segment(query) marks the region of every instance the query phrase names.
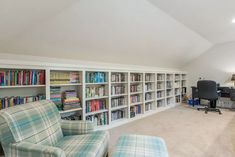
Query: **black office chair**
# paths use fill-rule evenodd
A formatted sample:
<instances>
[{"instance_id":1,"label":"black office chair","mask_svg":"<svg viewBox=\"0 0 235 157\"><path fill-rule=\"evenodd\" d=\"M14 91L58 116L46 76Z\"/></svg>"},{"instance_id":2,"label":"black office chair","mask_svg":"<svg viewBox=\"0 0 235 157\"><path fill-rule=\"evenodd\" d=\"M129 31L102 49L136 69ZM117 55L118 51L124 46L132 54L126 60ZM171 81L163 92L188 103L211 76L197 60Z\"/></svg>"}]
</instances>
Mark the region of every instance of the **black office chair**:
<instances>
[{"instance_id":1,"label":"black office chair","mask_svg":"<svg viewBox=\"0 0 235 157\"><path fill-rule=\"evenodd\" d=\"M218 94L217 85L215 81L205 80L201 80L197 82L198 94L199 99L203 99L208 100L210 101L208 107L203 108L205 109L205 113L209 112L207 111L212 111L219 112L219 114L222 114L220 110L221 109L216 108L216 102L218 99ZM200 110L200 108L197 109Z\"/></svg>"}]
</instances>

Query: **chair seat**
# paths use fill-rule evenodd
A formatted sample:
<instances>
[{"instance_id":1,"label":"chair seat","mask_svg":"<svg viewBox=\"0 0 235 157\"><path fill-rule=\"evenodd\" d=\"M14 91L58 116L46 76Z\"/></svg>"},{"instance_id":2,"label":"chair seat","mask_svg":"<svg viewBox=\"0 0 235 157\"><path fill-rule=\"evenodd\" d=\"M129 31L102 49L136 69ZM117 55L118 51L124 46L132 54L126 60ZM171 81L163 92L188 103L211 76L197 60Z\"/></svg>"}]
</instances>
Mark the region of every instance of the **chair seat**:
<instances>
[{"instance_id":1,"label":"chair seat","mask_svg":"<svg viewBox=\"0 0 235 157\"><path fill-rule=\"evenodd\" d=\"M80 135L70 136L66 136L58 143L57 143L55 147L58 147L65 151L66 157L102 157L105 151L107 151L109 135L108 132L102 131L97 131L95 132L90 134Z\"/></svg>"}]
</instances>

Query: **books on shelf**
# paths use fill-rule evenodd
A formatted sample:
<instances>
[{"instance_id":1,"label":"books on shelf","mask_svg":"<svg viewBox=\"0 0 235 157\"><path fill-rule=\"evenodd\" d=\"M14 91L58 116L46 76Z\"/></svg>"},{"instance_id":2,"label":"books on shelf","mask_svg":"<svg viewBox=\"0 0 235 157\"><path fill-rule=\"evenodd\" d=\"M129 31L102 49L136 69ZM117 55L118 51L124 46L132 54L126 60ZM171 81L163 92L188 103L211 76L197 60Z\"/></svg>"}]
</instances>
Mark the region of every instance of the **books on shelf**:
<instances>
[{"instance_id":1,"label":"books on shelf","mask_svg":"<svg viewBox=\"0 0 235 157\"><path fill-rule=\"evenodd\" d=\"M145 91L149 91L154 90L154 84L152 83L145 83Z\"/></svg>"},{"instance_id":2,"label":"books on shelf","mask_svg":"<svg viewBox=\"0 0 235 157\"><path fill-rule=\"evenodd\" d=\"M145 74L145 81L150 82L154 81L154 74Z\"/></svg>"},{"instance_id":3,"label":"books on shelf","mask_svg":"<svg viewBox=\"0 0 235 157\"><path fill-rule=\"evenodd\" d=\"M168 96L172 96L173 94L173 90L167 90L166 93L167 91L166 95Z\"/></svg>"},{"instance_id":4,"label":"books on shelf","mask_svg":"<svg viewBox=\"0 0 235 157\"><path fill-rule=\"evenodd\" d=\"M23 104L37 101L43 100L47 99L46 98L45 94L39 94L35 96L16 96L8 97L0 98L0 109L2 109L14 106Z\"/></svg>"},{"instance_id":5,"label":"books on shelf","mask_svg":"<svg viewBox=\"0 0 235 157\"><path fill-rule=\"evenodd\" d=\"M134 85L130 85L130 92L132 93L137 92L141 92L142 90L142 85L140 84L132 84Z\"/></svg>"},{"instance_id":6,"label":"books on shelf","mask_svg":"<svg viewBox=\"0 0 235 157\"><path fill-rule=\"evenodd\" d=\"M124 86L116 86L112 85L111 88L111 93L112 95L125 94L126 92L126 87Z\"/></svg>"},{"instance_id":7,"label":"books on shelf","mask_svg":"<svg viewBox=\"0 0 235 157\"><path fill-rule=\"evenodd\" d=\"M111 76L111 82L125 82L126 81L125 78L125 74L123 73L112 73Z\"/></svg>"},{"instance_id":8,"label":"books on shelf","mask_svg":"<svg viewBox=\"0 0 235 157\"><path fill-rule=\"evenodd\" d=\"M86 113L94 112L97 111L107 109L107 107L106 100L90 100L92 101L87 101L86 104Z\"/></svg>"},{"instance_id":9,"label":"books on shelf","mask_svg":"<svg viewBox=\"0 0 235 157\"><path fill-rule=\"evenodd\" d=\"M141 114L142 112L142 106L140 105L134 105L136 106L132 106L130 109L130 116L131 118L136 116L136 114Z\"/></svg>"},{"instance_id":10,"label":"books on shelf","mask_svg":"<svg viewBox=\"0 0 235 157\"><path fill-rule=\"evenodd\" d=\"M31 85L45 85L45 71L43 70L2 70L4 71L0 71L0 86L14 86Z\"/></svg>"},{"instance_id":11,"label":"books on shelf","mask_svg":"<svg viewBox=\"0 0 235 157\"><path fill-rule=\"evenodd\" d=\"M145 106L145 111L149 111L154 109L154 104L152 103L146 103Z\"/></svg>"},{"instance_id":12,"label":"books on shelf","mask_svg":"<svg viewBox=\"0 0 235 157\"><path fill-rule=\"evenodd\" d=\"M118 98L112 98L111 101L111 106L112 108L120 106L127 105L127 101L125 97L120 97Z\"/></svg>"},{"instance_id":13,"label":"books on shelf","mask_svg":"<svg viewBox=\"0 0 235 157\"><path fill-rule=\"evenodd\" d=\"M168 88L172 88L173 86L172 87L172 82L167 82L166 87Z\"/></svg>"},{"instance_id":14,"label":"books on shelf","mask_svg":"<svg viewBox=\"0 0 235 157\"><path fill-rule=\"evenodd\" d=\"M105 96L105 91L106 93L105 88L105 86L103 85L101 86L92 86L86 87L86 98L93 98Z\"/></svg>"},{"instance_id":15,"label":"books on shelf","mask_svg":"<svg viewBox=\"0 0 235 157\"><path fill-rule=\"evenodd\" d=\"M96 124L98 125L96 126L108 125L108 112L102 112L104 113L100 113L95 115L86 116L86 120L89 120Z\"/></svg>"},{"instance_id":16,"label":"books on shelf","mask_svg":"<svg viewBox=\"0 0 235 157\"><path fill-rule=\"evenodd\" d=\"M116 111L112 111L111 114L111 121L117 120L120 119L124 119L122 118L126 117L126 113L125 110L114 110Z\"/></svg>"},{"instance_id":17,"label":"books on shelf","mask_svg":"<svg viewBox=\"0 0 235 157\"><path fill-rule=\"evenodd\" d=\"M86 83L103 83L107 82L106 77L106 73L104 72L86 72Z\"/></svg>"},{"instance_id":18,"label":"books on shelf","mask_svg":"<svg viewBox=\"0 0 235 157\"><path fill-rule=\"evenodd\" d=\"M130 75L130 81L135 82L142 81L142 75L137 73L133 73L131 74Z\"/></svg>"},{"instance_id":19,"label":"books on shelf","mask_svg":"<svg viewBox=\"0 0 235 157\"><path fill-rule=\"evenodd\" d=\"M145 93L145 99L146 101L154 99L154 97L153 93Z\"/></svg>"},{"instance_id":20,"label":"books on shelf","mask_svg":"<svg viewBox=\"0 0 235 157\"><path fill-rule=\"evenodd\" d=\"M130 102L133 103L137 103L141 101L141 99L140 95L134 95L130 96Z\"/></svg>"},{"instance_id":21,"label":"books on shelf","mask_svg":"<svg viewBox=\"0 0 235 157\"><path fill-rule=\"evenodd\" d=\"M165 104L165 100L158 100L157 103L157 107L163 107Z\"/></svg>"},{"instance_id":22,"label":"books on shelf","mask_svg":"<svg viewBox=\"0 0 235 157\"><path fill-rule=\"evenodd\" d=\"M165 89L165 83L163 82L158 82L157 85L157 89Z\"/></svg>"},{"instance_id":23,"label":"books on shelf","mask_svg":"<svg viewBox=\"0 0 235 157\"><path fill-rule=\"evenodd\" d=\"M157 98L161 98L165 96L164 93L165 95L164 91L158 91L157 94Z\"/></svg>"},{"instance_id":24,"label":"books on shelf","mask_svg":"<svg viewBox=\"0 0 235 157\"><path fill-rule=\"evenodd\" d=\"M81 105L80 100L77 96L77 92L74 90L67 90L63 92L63 109L64 111L77 108L81 108Z\"/></svg>"},{"instance_id":25,"label":"books on shelf","mask_svg":"<svg viewBox=\"0 0 235 157\"><path fill-rule=\"evenodd\" d=\"M165 74L157 74L157 80L165 80Z\"/></svg>"},{"instance_id":26,"label":"books on shelf","mask_svg":"<svg viewBox=\"0 0 235 157\"><path fill-rule=\"evenodd\" d=\"M180 74L175 74L175 80L180 80Z\"/></svg>"},{"instance_id":27,"label":"books on shelf","mask_svg":"<svg viewBox=\"0 0 235 157\"><path fill-rule=\"evenodd\" d=\"M53 84L71 84L80 83L79 76L80 78L79 73L79 72L62 71L61 71L51 71L50 74L50 83Z\"/></svg>"},{"instance_id":28,"label":"books on shelf","mask_svg":"<svg viewBox=\"0 0 235 157\"><path fill-rule=\"evenodd\" d=\"M59 110L63 110L62 96L61 92L62 94L61 89L61 87L51 87L50 90L50 98L55 104Z\"/></svg>"}]
</instances>

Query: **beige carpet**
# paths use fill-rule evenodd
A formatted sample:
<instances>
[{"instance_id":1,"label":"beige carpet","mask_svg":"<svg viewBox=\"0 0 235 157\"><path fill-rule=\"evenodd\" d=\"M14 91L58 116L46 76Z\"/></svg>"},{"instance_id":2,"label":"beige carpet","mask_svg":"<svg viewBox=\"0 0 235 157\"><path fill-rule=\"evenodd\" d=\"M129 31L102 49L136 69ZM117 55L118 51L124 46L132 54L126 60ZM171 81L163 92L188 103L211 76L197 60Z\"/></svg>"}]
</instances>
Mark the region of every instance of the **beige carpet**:
<instances>
[{"instance_id":1,"label":"beige carpet","mask_svg":"<svg viewBox=\"0 0 235 157\"><path fill-rule=\"evenodd\" d=\"M185 105L182 105L177 107L158 113L140 120L135 121L113 129L109 130L111 135L109 152L112 151L120 135L125 133L138 134L157 136L164 138L166 142L168 149L170 157L235 157L235 112L227 110L223 110L222 116L217 113L210 112L206 114L202 111L198 111Z\"/></svg>"}]
</instances>

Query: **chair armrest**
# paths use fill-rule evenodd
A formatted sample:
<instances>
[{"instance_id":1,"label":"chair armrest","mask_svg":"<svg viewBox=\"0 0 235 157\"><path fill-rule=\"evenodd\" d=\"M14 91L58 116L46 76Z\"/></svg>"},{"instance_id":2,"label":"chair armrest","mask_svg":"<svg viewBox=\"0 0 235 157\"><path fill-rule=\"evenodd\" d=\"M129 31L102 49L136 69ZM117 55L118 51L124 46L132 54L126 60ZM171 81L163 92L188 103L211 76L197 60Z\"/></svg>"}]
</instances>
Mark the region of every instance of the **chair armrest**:
<instances>
[{"instance_id":1,"label":"chair armrest","mask_svg":"<svg viewBox=\"0 0 235 157\"><path fill-rule=\"evenodd\" d=\"M64 151L59 148L54 147L30 143L28 142L19 142L21 143L17 143L11 144L11 156L24 157L66 157Z\"/></svg>"},{"instance_id":2,"label":"chair armrest","mask_svg":"<svg viewBox=\"0 0 235 157\"><path fill-rule=\"evenodd\" d=\"M90 121L74 121L66 120L62 120L61 122L61 126L64 136L73 135L87 134L93 132L94 130L95 124Z\"/></svg>"}]
</instances>

